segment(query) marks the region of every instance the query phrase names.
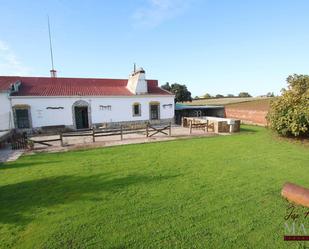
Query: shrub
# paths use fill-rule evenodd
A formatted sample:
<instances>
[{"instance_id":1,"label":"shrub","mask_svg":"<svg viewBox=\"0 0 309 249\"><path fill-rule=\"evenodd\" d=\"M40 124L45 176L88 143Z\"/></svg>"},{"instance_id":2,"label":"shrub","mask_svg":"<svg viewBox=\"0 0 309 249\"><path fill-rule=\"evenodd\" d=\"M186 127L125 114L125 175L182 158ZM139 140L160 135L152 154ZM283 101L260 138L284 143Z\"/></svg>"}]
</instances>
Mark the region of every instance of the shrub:
<instances>
[{"instance_id":1,"label":"shrub","mask_svg":"<svg viewBox=\"0 0 309 249\"><path fill-rule=\"evenodd\" d=\"M205 93L203 96L203 98L208 99L213 97L209 94L209 93Z\"/></svg>"},{"instance_id":2,"label":"shrub","mask_svg":"<svg viewBox=\"0 0 309 249\"><path fill-rule=\"evenodd\" d=\"M218 94L214 97L219 98L224 98L224 95L220 94Z\"/></svg>"},{"instance_id":3,"label":"shrub","mask_svg":"<svg viewBox=\"0 0 309 249\"><path fill-rule=\"evenodd\" d=\"M298 75L294 74L294 75L288 77L287 80L288 85L288 89L283 89L281 96L276 98L272 101L270 106L270 110L267 116L267 119L270 127L281 135L286 136L309 136L309 75Z\"/></svg>"},{"instance_id":4,"label":"shrub","mask_svg":"<svg viewBox=\"0 0 309 249\"><path fill-rule=\"evenodd\" d=\"M239 97L253 97L247 92L240 92L238 96Z\"/></svg>"}]
</instances>

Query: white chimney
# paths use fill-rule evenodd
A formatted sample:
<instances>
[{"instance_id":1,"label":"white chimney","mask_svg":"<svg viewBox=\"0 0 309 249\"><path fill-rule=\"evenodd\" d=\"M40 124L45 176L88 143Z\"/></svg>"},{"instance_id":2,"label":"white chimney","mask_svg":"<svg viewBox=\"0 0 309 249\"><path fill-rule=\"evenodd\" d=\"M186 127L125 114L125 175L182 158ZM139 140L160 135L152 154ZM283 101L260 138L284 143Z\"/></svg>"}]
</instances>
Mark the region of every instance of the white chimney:
<instances>
[{"instance_id":1,"label":"white chimney","mask_svg":"<svg viewBox=\"0 0 309 249\"><path fill-rule=\"evenodd\" d=\"M50 69L51 78L56 78L57 76L57 71L53 69L51 71Z\"/></svg>"},{"instance_id":2,"label":"white chimney","mask_svg":"<svg viewBox=\"0 0 309 249\"><path fill-rule=\"evenodd\" d=\"M139 68L133 71L131 75L130 75L128 80L127 87L131 92L138 95L139 94L146 94L148 91L147 83L145 75L145 72L143 68Z\"/></svg>"}]
</instances>

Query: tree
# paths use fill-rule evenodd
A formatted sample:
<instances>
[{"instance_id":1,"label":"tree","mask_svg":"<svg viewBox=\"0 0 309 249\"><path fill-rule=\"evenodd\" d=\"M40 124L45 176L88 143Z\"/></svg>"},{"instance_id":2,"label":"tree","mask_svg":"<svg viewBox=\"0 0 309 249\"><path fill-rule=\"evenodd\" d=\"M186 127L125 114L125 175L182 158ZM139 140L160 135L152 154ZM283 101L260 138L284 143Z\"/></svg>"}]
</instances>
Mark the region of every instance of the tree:
<instances>
[{"instance_id":1,"label":"tree","mask_svg":"<svg viewBox=\"0 0 309 249\"><path fill-rule=\"evenodd\" d=\"M188 101L192 101L191 92L187 89L186 85L183 85L176 83L170 85L168 82L160 87L175 94L175 102L181 102Z\"/></svg>"},{"instance_id":2,"label":"tree","mask_svg":"<svg viewBox=\"0 0 309 249\"><path fill-rule=\"evenodd\" d=\"M229 98L231 98L236 97L232 94L227 94L226 96Z\"/></svg>"},{"instance_id":3,"label":"tree","mask_svg":"<svg viewBox=\"0 0 309 249\"><path fill-rule=\"evenodd\" d=\"M253 97L247 92L240 92L238 96L239 97Z\"/></svg>"},{"instance_id":4,"label":"tree","mask_svg":"<svg viewBox=\"0 0 309 249\"><path fill-rule=\"evenodd\" d=\"M224 95L220 94L218 94L214 97L219 98L224 98Z\"/></svg>"},{"instance_id":5,"label":"tree","mask_svg":"<svg viewBox=\"0 0 309 249\"><path fill-rule=\"evenodd\" d=\"M309 75L299 75L295 74L291 76L287 77L288 89L282 89L282 96L275 98L271 103L269 112L267 118L270 127L281 135L286 136L309 136Z\"/></svg>"},{"instance_id":6,"label":"tree","mask_svg":"<svg viewBox=\"0 0 309 249\"><path fill-rule=\"evenodd\" d=\"M274 97L274 93L272 92L268 92L266 96L269 97Z\"/></svg>"},{"instance_id":7,"label":"tree","mask_svg":"<svg viewBox=\"0 0 309 249\"><path fill-rule=\"evenodd\" d=\"M161 88L170 92L171 92L171 87L169 83L170 82L166 82L165 84L161 86Z\"/></svg>"},{"instance_id":8,"label":"tree","mask_svg":"<svg viewBox=\"0 0 309 249\"><path fill-rule=\"evenodd\" d=\"M195 100L201 99L200 98L199 96L195 96L194 99Z\"/></svg>"},{"instance_id":9,"label":"tree","mask_svg":"<svg viewBox=\"0 0 309 249\"><path fill-rule=\"evenodd\" d=\"M209 93L205 93L203 96L203 98L208 99L213 97L209 94Z\"/></svg>"}]
</instances>

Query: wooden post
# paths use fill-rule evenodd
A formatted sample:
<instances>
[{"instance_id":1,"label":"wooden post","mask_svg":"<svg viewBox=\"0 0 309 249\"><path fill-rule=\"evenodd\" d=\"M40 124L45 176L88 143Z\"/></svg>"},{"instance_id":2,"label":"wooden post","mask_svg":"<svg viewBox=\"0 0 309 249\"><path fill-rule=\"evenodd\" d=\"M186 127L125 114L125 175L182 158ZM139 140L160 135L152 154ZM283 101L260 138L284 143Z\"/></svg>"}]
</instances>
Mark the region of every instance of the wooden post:
<instances>
[{"instance_id":1,"label":"wooden post","mask_svg":"<svg viewBox=\"0 0 309 249\"><path fill-rule=\"evenodd\" d=\"M184 127L184 117L181 117L181 126Z\"/></svg>"},{"instance_id":2,"label":"wooden post","mask_svg":"<svg viewBox=\"0 0 309 249\"><path fill-rule=\"evenodd\" d=\"M192 120L190 120L189 123L189 131L191 135L192 132Z\"/></svg>"},{"instance_id":3,"label":"wooden post","mask_svg":"<svg viewBox=\"0 0 309 249\"><path fill-rule=\"evenodd\" d=\"M63 141L63 136L61 131L60 133L60 138L61 146L63 147L64 146Z\"/></svg>"},{"instance_id":4,"label":"wooden post","mask_svg":"<svg viewBox=\"0 0 309 249\"><path fill-rule=\"evenodd\" d=\"M95 130L93 126L92 130L92 134L93 142L95 142Z\"/></svg>"},{"instance_id":5,"label":"wooden post","mask_svg":"<svg viewBox=\"0 0 309 249\"><path fill-rule=\"evenodd\" d=\"M121 124L120 128L120 132L121 140L123 140L123 126Z\"/></svg>"},{"instance_id":6,"label":"wooden post","mask_svg":"<svg viewBox=\"0 0 309 249\"><path fill-rule=\"evenodd\" d=\"M149 135L149 122L147 122L146 125L146 137L150 136Z\"/></svg>"},{"instance_id":7,"label":"wooden post","mask_svg":"<svg viewBox=\"0 0 309 249\"><path fill-rule=\"evenodd\" d=\"M171 129L172 125L172 122L170 122L169 125L169 136L171 136L171 131L172 127Z\"/></svg>"},{"instance_id":8,"label":"wooden post","mask_svg":"<svg viewBox=\"0 0 309 249\"><path fill-rule=\"evenodd\" d=\"M209 121L210 120L207 120L206 126L206 130L208 133Z\"/></svg>"}]
</instances>

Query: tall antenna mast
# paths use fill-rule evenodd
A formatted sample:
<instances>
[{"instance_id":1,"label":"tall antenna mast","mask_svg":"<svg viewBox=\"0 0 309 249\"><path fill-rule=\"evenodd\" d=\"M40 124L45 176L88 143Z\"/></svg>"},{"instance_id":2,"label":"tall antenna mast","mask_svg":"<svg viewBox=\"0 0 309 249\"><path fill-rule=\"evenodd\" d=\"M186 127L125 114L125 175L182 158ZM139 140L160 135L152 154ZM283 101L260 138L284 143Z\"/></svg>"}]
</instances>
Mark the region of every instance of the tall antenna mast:
<instances>
[{"instance_id":1,"label":"tall antenna mast","mask_svg":"<svg viewBox=\"0 0 309 249\"><path fill-rule=\"evenodd\" d=\"M52 46L51 33L50 28L50 24L49 15L47 15L48 26L49 38L50 51L51 61L52 69L50 70L51 76L52 77L56 77L56 70L54 68L53 52Z\"/></svg>"}]
</instances>

